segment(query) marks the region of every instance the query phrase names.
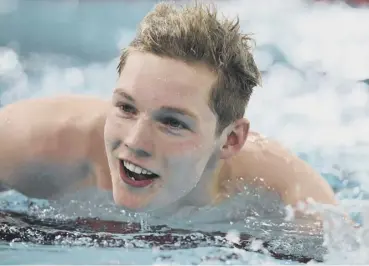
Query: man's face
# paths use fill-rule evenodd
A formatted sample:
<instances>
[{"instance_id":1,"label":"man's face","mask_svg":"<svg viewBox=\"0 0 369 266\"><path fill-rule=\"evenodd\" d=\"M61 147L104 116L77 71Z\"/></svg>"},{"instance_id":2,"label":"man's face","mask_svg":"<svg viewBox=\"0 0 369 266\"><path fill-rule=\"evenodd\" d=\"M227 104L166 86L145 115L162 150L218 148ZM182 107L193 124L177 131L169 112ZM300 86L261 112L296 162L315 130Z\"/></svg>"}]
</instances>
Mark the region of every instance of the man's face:
<instances>
[{"instance_id":1,"label":"man's face","mask_svg":"<svg viewBox=\"0 0 369 266\"><path fill-rule=\"evenodd\" d=\"M141 211L146 211L164 207L187 195L197 184L205 170L215 163L219 145L215 137L216 123L216 117L209 107L210 90L216 79L216 75L202 65L190 65L178 60L163 58L147 53L133 52L128 57L116 86L112 99L112 107L107 117L105 128L105 143L112 179L114 201L130 210Z\"/></svg>"}]
</instances>

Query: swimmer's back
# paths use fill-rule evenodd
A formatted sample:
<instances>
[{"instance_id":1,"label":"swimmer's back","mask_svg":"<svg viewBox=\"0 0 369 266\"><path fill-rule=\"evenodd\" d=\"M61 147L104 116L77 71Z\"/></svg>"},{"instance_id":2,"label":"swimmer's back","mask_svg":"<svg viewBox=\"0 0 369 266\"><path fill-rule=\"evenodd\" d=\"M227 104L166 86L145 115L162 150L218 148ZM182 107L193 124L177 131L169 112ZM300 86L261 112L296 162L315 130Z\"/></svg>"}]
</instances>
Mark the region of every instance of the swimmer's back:
<instances>
[{"instance_id":1,"label":"swimmer's back","mask_svg":"<svg viewBox=\"0 0 369 266\"><path fill-rule=\"evenodd\" d=\"M92 141L100 150L103 146L102 138L105 115L109 106L107 101L87 96L63 96L61 97L24 100L8 105L0 109L0 180L13 187L18 188L22 187L24 193L36 197L40 194L51 194L46 191L27 191L30 183L25 187L24 183L28 176L38 176L44 173L54 173L56 178L69 176L86 172L90 164L91 149L97 148L91 145ZM68 186L71 180L59 180L57 185L53 184L55 190L59 190L55 186ZM101 141L94 140L101 136ZM50 180L42 179L43 183ZM33 182L37 181L34 177Z\"/></svg>"}]
</instances>

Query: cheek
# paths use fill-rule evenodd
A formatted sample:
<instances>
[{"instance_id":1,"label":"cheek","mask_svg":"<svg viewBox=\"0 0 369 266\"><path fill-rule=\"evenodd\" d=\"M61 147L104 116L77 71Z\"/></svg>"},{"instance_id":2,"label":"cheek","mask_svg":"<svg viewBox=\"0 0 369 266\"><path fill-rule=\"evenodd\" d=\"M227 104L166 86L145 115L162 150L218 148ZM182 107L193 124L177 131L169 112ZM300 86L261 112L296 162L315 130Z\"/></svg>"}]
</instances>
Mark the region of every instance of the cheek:
<instances>
[{"instance_id":1,"label":"cheek","mask_svg":"<svg viewBox=\"0 0 369 266\"><path fill-rule=\"evenodd\" d=\"M170 177L170 182L173 183L177 183L181 180L188 180L184 183L180 182L181 186L184 186L189 185L188 181L192 180L195 180L199 175L198 163L199 163L198 159L194 156L187 156L182 154L182 156L173 156L169 158L166 162L166 167L168 171L167 173ZM188 178L191 177L191 179Z\"/></svg>"},{"instance_id":2,"label":"cheek","mask_svg":"<svg viewBox=\"0 0 369 266\"><path fill-rule=\"evenodd\" d=\"M182 171L195 174L199 174L203 171L205 166L209 160L214 151L214 146L212 142L205 142L197 141L195 142L186 142L182 143L170 152L167 153L165 166L178 172Z\"/></svg>"},{"instance_id":3,"label":"cheek","mask_svg":"<svg viewBox=\"0 0 369 266\"><path fill-rule=\"evenodd\" d=\"M115 138L121 136L124 131L125 126L123 122L122 124L122 119L118 119L120 118L116 116L115 112L112 112L112 113L108 115L105 124L104 133L106 138L110 138L108 139Z\"/></svg>"},{"instance_id":4,"label":"cheek","mask_svg":"<svg viewBox=\"0 0 369 266\"><path fill-rule=\"evenodd\" d=\"M171 140L167 138L163 138L164 144L160 146L165 147L167 153L173 156L183 157L184 156L192 157L192 156L197 154L201 154L207 151L211 145L211 143L209 143L208 139L193 135L194 136L184 137L182 140L180 136L180 138Z\"/></svg>"},{"instance_id":5,"label":"cheek","mask_svg":"<svg viewBox=\"0 0 369 266\"><path fill-rule=\"evenodd\" d=\"M179 191L182 189L193 188L199 180L203 173L207 162L209 158L203 155L197 154L186 155L182 154L181 156L173 156L166 161L166 175L171 178L167 178L167 185L174 191Z\"/></svg>"}]
</instances>

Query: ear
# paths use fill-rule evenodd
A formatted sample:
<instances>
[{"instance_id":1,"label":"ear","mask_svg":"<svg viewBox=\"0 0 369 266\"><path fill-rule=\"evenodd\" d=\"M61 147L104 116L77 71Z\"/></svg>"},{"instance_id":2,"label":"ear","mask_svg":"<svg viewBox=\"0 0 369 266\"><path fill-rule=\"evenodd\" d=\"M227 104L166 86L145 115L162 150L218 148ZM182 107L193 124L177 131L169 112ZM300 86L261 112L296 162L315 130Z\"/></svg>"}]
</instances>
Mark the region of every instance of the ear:
<instances>
[{"instance_id":1,"label":"ear","mask_svg":"<svg viewBox=\"0 0 369 266\"><path fill-rule=\"evenodd\" d=\"M249 126L250 124L248 120L244 118L238 120L233 123L227 128L225 129L223 133L226 134L225 137L225 142L223 146L221 147L220 152L220 158L222 159L226 159L231 157L238 153L242 148L246 141L248 134L249 130Z\"/></svg>"}]
</instances>

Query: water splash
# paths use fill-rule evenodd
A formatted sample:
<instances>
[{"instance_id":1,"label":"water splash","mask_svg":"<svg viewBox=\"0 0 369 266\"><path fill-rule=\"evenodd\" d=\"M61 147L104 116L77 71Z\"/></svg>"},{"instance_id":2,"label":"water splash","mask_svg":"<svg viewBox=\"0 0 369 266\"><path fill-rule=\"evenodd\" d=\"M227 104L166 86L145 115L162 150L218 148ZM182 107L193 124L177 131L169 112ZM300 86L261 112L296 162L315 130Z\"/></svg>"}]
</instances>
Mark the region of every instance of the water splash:
<instances>
[{"instance_id":1,"label":"water splash","mask_svg":"<svg viewBox=\"0 0 369 266\"><path fill-rule=\"evenodd\" d=\"M369 156L368 132L369 116L368 100L369 84L369 36L366 29L369 24L369 9L357 9L341 3L328 4L323 2L316 3L299 0L269 0L267 8L262 0L240 1L218 2L222 13L240 16L242 29L246 32L253 32L257 42L255 53L257 62L263 72L263 88L256 88L246 114L251 121L251 128L280 141L310 163L329 180L341 202L339 207L348 213L357 212L360 216L362 227L355 230L334 215L339 210L330 210L327 220L335 220L325 230L329 252L326 258L327 263L368 263L368 216L369 167L367 163ZM29 23L24 23L18 36L1 29L0 44L0 74L1 104L5 105L19 99L67 93L68 92L99 95L105 98L109 97L116 78L117 48L128 42L134 31L132 24L119 25L87 1L74 5L71 11L51 9L48 16L50 28L55 29L58 24L66 33L71 24L76 23L76 28L65 42L53 43L53 37L63 36L63 32L45 29L46 35L38 36L49 43L45 52L29 43L25 45L31 50L25 51L22 43L25 32L34 32L39 28L43 1L33 1L32 6L26 6L25 1L2 1L0 5L0 22L5 19L14 26L19 22L16 15L26 11L29 16ZM108 9L120 10L118 15L124 17L124 10L133 11L125 17L137 22L145 13L150 3L143 10L112 1L107 3ZM98 25L94 28L96 32L90 31L80 23L79 16L84 12L91 15ZM18 199L6 208L22 209L29 206L27 199ZM92 60L83 56L80 48L74 48L81 54L70 49L72 43L83 48ZM93 215L96 208L103 208L99 205L90 205L86 215ZM249 254L238 257L252 264L253 260ZM254 261L265 263L269 259L257 257ZM45 216L57 211L49 209ZM203 261L212 262L213 255ZM116 210L107 204L106 210ZM226 261L233 260L222 253ZM101 38L106 33L112 38ZM65 13L70 20L65 22ZM102 51L102 47L111 47Z\"/></svg>"}]
</instances>

